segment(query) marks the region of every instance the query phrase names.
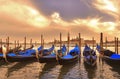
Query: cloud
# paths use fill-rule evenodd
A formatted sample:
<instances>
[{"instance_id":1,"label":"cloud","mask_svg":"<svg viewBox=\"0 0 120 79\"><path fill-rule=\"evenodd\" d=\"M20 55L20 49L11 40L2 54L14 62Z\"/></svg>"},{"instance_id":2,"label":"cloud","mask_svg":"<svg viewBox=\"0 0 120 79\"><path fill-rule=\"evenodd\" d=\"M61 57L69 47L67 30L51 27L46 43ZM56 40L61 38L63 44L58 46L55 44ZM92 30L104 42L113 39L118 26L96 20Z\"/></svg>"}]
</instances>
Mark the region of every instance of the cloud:
<instances>
[{"instance_id":1,"label":"cloud","mask_svg":"<svg viewBox=\"0 0 120 79\"><path fill-rule=\"evenodd\" d=\"M77 19L73 19L73 20L69 22L64 20L61 18L59 13L55 12L56 13L53 13L51 17L52 17L52 21L55 23L60 25L64 27L66 26L67 27L79 26L79 28L83 27L84 26L88 27L85 29L89 28L96 29L92 31L98 32L101 32L102 29L102 32L107 31L111 31L115 29L116 25L114 22L103 22L101 21L101 17L91 17L84 19L79 19L81 18Z\"/></svg>"},{"instance_id":2,"label":"cloud","mask_svg":"<svg viewBox=\"0 0 120 79\"><path fill-rule=\"evenodd\" d=\"M66 40L67 33L70 32L71 36L71 38L77 36L79 32L81 33L83 37L87 38L96 37L97 40L99 36L100 31L101 32L103 32L107 35L109 35L113 36L115 32L115 31L119 31L116 29L117 25L115 22L109 21L104 21L100 20L104 17L93 17L89 16L89 17L82 19L84 18L74 18L68 21L64 20L64 16L63 18L60 13L56 11L49 16L44 15L41 10L39 10L28 0L24 2L24 1L19 0L15 0L7 1L1 0L0 3L1 7L0 5L0 24L1 30L0 28L1 34L0 32L1 38L7 35L7 36L11 36L11 38L16 38L22 40L23 40L23 37L26 36L28 37L28 39L32 38L39 41L40 39L40 35L43 34L46 41L51 40L52 40L55 38L59 39L59 33L62 32L63 34L63 40Z\"/></svg>"},{"instance_id":3,"label":"cloud","mask_svg":"<svg viewBox=\"0 0 120 79\"><path fill-rule=\"evenodd\" d=\"M120 11L119 6L120 8L120 2L117 0L96 0L93 2L93 6L102 12L103 12L112 16L117 20L119 19L119 15Z\"/></svg>"},{"instance_id":4,"label":"cloud","mask_svg":"<svg viewBox=\"0 0 120 79\"><path fill-rule=\"evenodd\" d=\"M1 7L0 5L0 16L3 16L5 13L7 16L7 18L12 17L13 20L26 23L26 24L31 25L37 27L43 27L48 25L49 24L49 20L38 11L30 4L29 0L28 1L14 0L7 1L1 0L0 3ZM5 18L0 18L3 19Z\"/></svg>"},{"instance_id":5,"label":"cloud","mask_svg":"<svg viewBox=\"0 0 120 79\"><path fill-rule=\"evenodd\" d=\"M94 2L92 3L94 7L100 11L109 15L113 17L114 19L115 17L115 21L111 23L111 21L108 25L108 27L110 26L114 26L115 24L115 27L108 28L110 29L115 29L114 32L112 30L112 34L110 30L109 33L115 36L115 35L118 36L119 36L119 32L120 28L119 26L120 22L120 1L116 0L94 0L96 1L92 1Z\"/></svg>"}]
</instances>

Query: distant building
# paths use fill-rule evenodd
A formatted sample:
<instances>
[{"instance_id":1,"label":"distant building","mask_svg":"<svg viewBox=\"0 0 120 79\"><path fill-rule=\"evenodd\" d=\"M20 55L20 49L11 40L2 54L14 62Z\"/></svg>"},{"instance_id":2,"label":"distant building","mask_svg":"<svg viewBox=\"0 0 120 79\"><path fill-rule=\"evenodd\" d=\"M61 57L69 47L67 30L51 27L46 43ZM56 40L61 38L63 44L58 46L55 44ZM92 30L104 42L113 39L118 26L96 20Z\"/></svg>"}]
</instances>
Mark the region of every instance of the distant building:
<instances>
[{"instance_id":1,"label":"distant building","mask_svg":"<svg viewBox=\"0 0 120 79\"><path fill-rule=\"evenodd\" d=\"M85 44L92 45L93 43L96 44L96 40L84 40L84 42Z\"/></svg>"},{"instance_id":2,"label":"distant building","mask_svg":"<svg viewBox=\"0 0 120 79\"><path fill-rule=\"evenodd\" d=\"M82 46L86 45L84 44L93 45L94 42L94 46L96 44L96 40L85 40L82 38L81 37L81 42ZM76 44L80 45L79 44L79 38L75 38L70 40L70 45L73 46ZM56 44L60 44L60 41L58 40L54 40L54 43L52 42L48 42L53 44L55 43ZM62 44L68 44L68 41L62 41Z\"/></svg>"},{"instance_id":3,"label":"distant building","mask_svg":"<svg viewBox=\"0 0 120 79\"><path fill-rule=\"evenodd\" d=\"M70 40L70 43L74 45L77 44L79 45L79 38L74 39ZM81 39L81 43L83 46L84 42L84 39L82 37Z\"/></svg>"}]
</instances>

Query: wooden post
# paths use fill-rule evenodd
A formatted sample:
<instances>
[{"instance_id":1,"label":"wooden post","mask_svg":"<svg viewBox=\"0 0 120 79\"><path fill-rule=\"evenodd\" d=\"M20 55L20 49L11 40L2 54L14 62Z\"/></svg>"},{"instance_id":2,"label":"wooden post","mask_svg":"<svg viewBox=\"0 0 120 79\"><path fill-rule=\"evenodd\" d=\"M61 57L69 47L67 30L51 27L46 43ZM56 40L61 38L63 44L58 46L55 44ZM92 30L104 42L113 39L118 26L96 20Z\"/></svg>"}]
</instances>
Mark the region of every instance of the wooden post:
<instances>
[{"instance_id":1,"label":"wooden post","mask_svg":"<svg viewBox=\"0 0 120 79\"><path fill-rule=\"evenodd\" d=\"M16 48L16 41L15 39L14 46L15 44L15 50Z\"/></svg>"},{"instance_id":2,"label":"wooden post","mask_svg":"<svg viewBox=\"0 0 120 79\"><path fill-rule=\"evenodd\" d=\"M19 48L19 40L17 40L17 45Z\"/></svg>"},{"instance_id":3,"label":"wooden post","mask_svg":"<svg viewBox=\"0 0 120 79\"><path fill-rule=\"evenodd\" d=\"M8 51L8 39L6 37L6 54Z\"/></svg>"},{"instance_id":4,"label":"wooden post","mask_svg":"<svg viewBox=\"0 0 120 79\"><path fill-rule=\"evenodd\" d=\"M44 38L43 41L43 49L44 47L45 42L44 44Z\"/></svg>"},{"instance_id":5,"label":"wooden post","mask_svg":"<svg viewBox=\"0 0 120 79\"><path fill-rule=\"evenodd\" d=\"M56 46L56 39L54 37L54 44L52 45Z\"/></svg>"},{"instance_id":6,"label":"wooden post","mask_svg":"<svg viewBox=\"0 0 120 79\"><path fill-rule=\"evenodd\" d=\"M106 36L105 48L107 49L107 38Z\"/></svg>"},{"instance_id":7,"label":"wooden post","mask_svg":"<svg viewBox=\"0 0 120 79\"><path fill-rule=\"evenodd\" d=\"M117 52L116 47L116 36L115 39L115 54Z\"/></svg>"},{"instance_id":8,"label":"wooden post","mask_svg":"<svg viewBox=\"0 0 120 79\"><path fill-rule=\"evenodd\" d=\"M94 51L94 37L92 37L92 42L93 40L92 44L93 42L93 47L92 45Z\"/></svg>"},{"instance_id":9,"label":"wooden post","mask_svg":"<svg viewBox=\"0 0 120 79\"><path fill-rule=\"evenodd\" d=\"M118 50L119 44L118 46L119 42L118 38L117 37L117 41L116 50L118 55Z\"/></svg>"},{"instance_id":10,"label":"wooden post","mask_svg":"<svg viewBox=\"0 0 120 79\"><path fill-rule=\"evenodd\" d=\"M6 42L6 51L8 54L9 48L9 37L7 37Z\"/></svg>"},{"instance_id":11,"label":"wooden post","mask_svg":"<svg viewBox=\"0 0 120 79\"><path fill-rule=\"evenodd\" d=\"M67 44L68 48L68 52L69 52L69 48L70 42L70 35L68 31L68 46Z\"/></svg>"},{"instance_id":12,"label":"wooden post","mask_svg":"<svg viewBox=\"0 0 120 79\"><path fill-rule=\"evenodd\" d=\"M24 51L26 48L26 37L24 37Z\"/></svg>"},{"instance_id":13,"label":"wooden post","mask_svg":"<svg viewBox=\"0 0 120 79\"><path fill-rule=\"evenodd\" d=\"M62 34L60 32L60 49L61 51L62 43Z\"/></svg>"},{"instance_id":14,"label":"wooden post","mask_svg":"<svg viewBox=\"0 0 120 79\"><path fill-rule=\"evenodd\" d=\"M30 46L32 46L32 39L30 39Z\"/></svg>"},{"instance_id":15,"label":"wooden post","mask_svg":"<svg viewBox=\"0 0 120 79\"><path fill-rule=\"evenodd\" d=\"M37 43L35 40L35 45L36 47Z\"/></svg>"},{"instance_id":16,"label":"wooden post","mask_svg":"<svg viewBox=\"0 0 120 79\"><path fill-rule=\"evenodd\" d=\"M0 39L0 44L2 48L2 39Z\"/></svg>"},{"instance_id":17,"label":"wooden post","mask_svg":"<svg viewBox=\"0 0 120 79\"><path fill-rule=\"evenodd\" d=\"M7 54L9 50L9 35L7 38Z\"/></svg>"},{"instance_id":18,"label":"wooden post","mask_svg":"<svg viewBox=\"0 0 120 79\"><path fill-rule=\"evenodd\" d=\"M81 42L81 34L79 32L79 43L80 53L80 57L81 55L81 45L82 47Z\"/></svg>"},{"instance_id":19,"label":"wooden post","mask_svg":"<svg viewBox=\"0 0 120 79\"><path fill-rule=\"evenodd\" d=\"M101 33L100 36L100 50L103 54L103 33Z\"/></svg>"},{"instance_id":20,"label":"wooden post","mask_svg":"<svg viewBox=\"0 0 120 79\"><path fill-rule=\"evenodd\" d=\"M43 35L41 35L41 46L43 46Z\"/></svg>"}]
</instances>

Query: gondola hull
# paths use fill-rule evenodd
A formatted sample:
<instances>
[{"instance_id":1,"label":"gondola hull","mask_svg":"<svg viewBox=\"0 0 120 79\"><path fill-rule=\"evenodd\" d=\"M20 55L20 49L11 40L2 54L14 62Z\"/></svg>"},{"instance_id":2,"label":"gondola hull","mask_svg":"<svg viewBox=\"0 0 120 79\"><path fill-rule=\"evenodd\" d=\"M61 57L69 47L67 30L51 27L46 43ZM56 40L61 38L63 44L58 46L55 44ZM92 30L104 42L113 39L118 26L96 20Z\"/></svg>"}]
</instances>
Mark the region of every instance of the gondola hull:
<instances>
[{"instance_id":1,"label":"gondola hull","mask_svg":"<svg viewBox=\"0 0 120 79\"><path fill-rule=\"evenodd\" d=\"M56 55L55 52L52 52L54 49L52 49L51 51L48 52L52 52L51 54L47 54L46 56L44 53L42 56L39 57L39 61L40 61L40 63L54 63L54 62L58 62L58 59L56 58ZM62 52L65 52L66 51L66 46L64 44L61 50ZM45 56L44 55L45 55Z\"/></svg>"},{"instance_id":2,"label":"gondola hull","mask_svg":"<svg viewBox=\"0 0 120 79\"><path fill-rule=\"evenodd\" d=\"M111 58L107 56L103 56L104 61L105 61L110 64L113 64L120 65L120 59L111 59Z\"/></svg>"},{"instance_id":3,"label":"gondola hull","mask_svg":"<svg viewBox=\"0 0 120 79\"><path fill-rule=\"evenodd\" d=\"M120 65L120 55L115 53L115 52L110 51L112 50L107 50L103 49L104 56L101 58L109 64L112 64L115 65L113 64ZM101 54L100 49L101 48L98 44L96 48L98 50L99 54ZM116 55L117 57L118 58L114 57L110 57ZM103 55L103 54L102 53L102 55Z\"/></svg>"},{"instance_id":4,"label":"gondola hull","mask_svg":"<svg viewBox=\"0 0 120 79\"><path fill-rule=\"evenodd\" d=\"M1 57L0 56L0 60L3 60L5 58Z\"/></svg>"},{"instance_id":5,"label":"gondola hull","mask_svg":"<svg viewBox=\"0 0 120 79\"><path fill-rule=\"evenodd\" d=\"M89 66L96 66L96 60L93 60L91 61L84 58L84 63Z\"/></svg>"},{"instance_id":6,"label":"gondola hull","mask_svg":"<svg viewBox=\"0 0 120 79\"><path fill-rule=\"evenodd\" d=\"M64 59L60 57L59 58L59 64L63 64L61 65L67 64L76 63L78 60L79 59L78 56L74 56L73 58L68 59Z\"/></svg>"},{"instance_id":7,"label":"gondola hull","mask_svg":"<svg viewBox=\"0 0 120 79\"><path fill-rule=\"evenodd\" d=\"M65 64L69 64L76 63L80 58L79 54L80 56L80 50L78 45L76 45L73 49L68 52L67 55L62 55L64 56L58 55L59 63L60 64L64 65Z\"/></svg>"},{"instance_id":8,"label":"gondola hull","mask_svg":"<svg viewBox=\"0 0 120 79\"><path fill-rule=\"evenodd\" d=\"M39 57L39 62L42 63L48 63L57 62L56 57L48 57L42 56L44 57Z\"/></svg>"},{"instance_id":9,"label":"gondola hull","mask_svg":"<svg viewBox=\"0 0 120 79\"><path fill-rule=\"evenodd\" d=\"M34 56L27 56L23 57L21 56L17 56L13 57L7 56L7 61L10 62L19 62L32 61L37 61L37 60L36 56L32 55Z\"/></svg>"}]
</instances>

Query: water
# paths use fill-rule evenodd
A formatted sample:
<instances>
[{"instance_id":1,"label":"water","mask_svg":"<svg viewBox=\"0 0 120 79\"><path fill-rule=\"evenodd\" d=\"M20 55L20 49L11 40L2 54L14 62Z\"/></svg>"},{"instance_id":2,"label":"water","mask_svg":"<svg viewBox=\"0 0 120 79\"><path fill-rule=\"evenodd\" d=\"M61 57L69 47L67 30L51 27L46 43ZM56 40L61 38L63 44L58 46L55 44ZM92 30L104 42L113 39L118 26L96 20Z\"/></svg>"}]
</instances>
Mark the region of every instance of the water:
<instances>
[{"instance_id":1,"label":"water","mask_svg":"<svg viewBox=\"0 0 120 79\"><path fill-rule=\"evenodd\" d=\"M6 63L1 61L0 64L0 79L120 79L120 66L113 65L109 65L109 64L103 61L101 65L101 63L99 63L99 57L97 60L97 66L94 68L89 67L84 64L83 59L82 57L81 59L81 63L79 63L77 62L70 65L60 65L56 63L52 63L48 64L44 63L34 62L28 61L30 62L22 62ZM110 48L108 49L114 50L114 48Z\"/></svg>"}]
</instances>

